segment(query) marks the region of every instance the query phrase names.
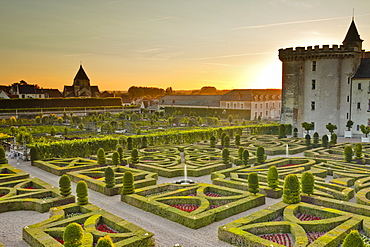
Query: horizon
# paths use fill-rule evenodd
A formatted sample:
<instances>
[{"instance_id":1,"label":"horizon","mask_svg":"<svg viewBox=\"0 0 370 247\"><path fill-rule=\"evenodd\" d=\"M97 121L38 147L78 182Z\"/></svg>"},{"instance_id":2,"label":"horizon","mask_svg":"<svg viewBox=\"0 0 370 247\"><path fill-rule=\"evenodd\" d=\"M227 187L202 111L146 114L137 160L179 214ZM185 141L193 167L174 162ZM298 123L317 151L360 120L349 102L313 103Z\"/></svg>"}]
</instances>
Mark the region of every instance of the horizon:
<instances>
[{"instance_id":1,"label":"horizon","mask_svg":"<svg viewBox=\"0 0 370 247\"><path fill-rule=\"evenodd\" d=\"M219 90L281 88L282 71L278 53L280 48L332 45L341 45L352 20L352 8L356 9L354 17L359 34L364 41L362 49L367 50L370 33L365 31L370 28L370 1L357 0L349 2L344 0L336 1L311 1L275 0L254 2L238 0L232 1L190 0L185 3L178 0L137 1L117 0L92 0L88 2L65 1L61 2L52 2L45 0L29 1L18 0L3 2L0 11L0 28L3 38L0 43L2 53L0 81L0 85L8 85L23 80L30 84L36 84L43 88L56 88L62 92L65 85L70 87L81 63L92 85L97 85L100 91L126 91L132 86L166 88L171 86L174 91L187 90L198 90L205 86L212 86Z\"/></svg>"}]
</instances>

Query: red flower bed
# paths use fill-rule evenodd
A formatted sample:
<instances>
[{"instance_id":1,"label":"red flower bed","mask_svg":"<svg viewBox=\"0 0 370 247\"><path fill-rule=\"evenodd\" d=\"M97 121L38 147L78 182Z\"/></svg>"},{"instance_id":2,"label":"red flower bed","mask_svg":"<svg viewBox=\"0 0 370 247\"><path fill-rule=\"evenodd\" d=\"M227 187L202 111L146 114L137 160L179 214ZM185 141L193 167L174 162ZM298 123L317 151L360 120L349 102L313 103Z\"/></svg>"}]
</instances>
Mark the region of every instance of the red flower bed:
<instances>
[{"instance_id":1,"label":"red flower bed","mask_svg":"<svg viewBox=\"0 0 370 247\"><path fill-rule=\"evenodd\" d=\"M301 221L307 221L320 220L323 218L313 215L312 215L301 213L299 213L295 216Z\"/></svg>"},{"instance_id":2,"label":"red flower bed","mask_svg":"<svg viewBox=\"0 0 370 247\"><path fill-rule=\"evenodd\" d=\"M111 228L105 224L103 223L99 224L96 228L97 230L108 233L118 233L118 231L116 231Z\"/></svg>"},{"instance_id":3,"label":"red flower bed","mask_svg":"<svg viewBox=\"0 0 370 247\"><path fill-rule=\"evenodd\" d=\"M175 204L177 205L170 204L171 207L174 207L183 211L187 212L191 212L197 209L198 207L199 209L199 205L191 204Z\"/></svg>"},{"instance_id":4,"label":"red flower bed","mask_svg":"<svg viewBox=\"0 0 370 247\"><path fill-rule=\"evenodd\" d=\"M320 237L326 234L328 232L307 232L307 236L309 241L309 245L310 244Z\"/></svg>"},{"instance_id":5,"label":"red flower bed","mask_svg":"<svg viewBox=\"0 0 370 247\"><path fill-rule=\"evenodd\" d=\"M276 243L282 245L289 247L292 247L293 245L290 235L287 233L279 233L275 234L265 234L258 236L262 238Z\"/></svg>"},{"instance_id":6,"label":"red flower bed","mask_svg":"<svg viewBox=\"0 0 370 247\"><path fill-rule=\"evenodd\" d=\"M7 194L4 193L0 194L0 197L2 197L6 195Z\"/></svg>"},{"instance_id":7,"label":"red flower bed","mask_svg":"<svg viewBox=\"0 0 370 247\"><path fill-rule=\"evenodd\" d=\"M56 240L62 244L64 244L64 240L61 238L54 237L55 241Z\"/></svg>"},{"instance_id":8,"label":"red flower bed","mask_svg":"<svg viewBox=\"0 0 370 247\"><path fill-rule=\"evenodd\" d=\"M24 189L38 189L32 186L26 186L28 187L24 187Z\"/></svg>"},{"instance_id":9,"label":"red flower bed","mask_svg":"<svg viewBox=\"0 0 370 247\"><path fill-rule=\"evenodd\" d=\"M283 217L282 216L278 216L276 219L272 220L272 222L276 222L284 220L283 219Z\"/></svg>"},{"instance_id":10,"label":"red flower bed","mask_svg":"<svg viewBox=\"0 0 370 247\"><path fill-rule=\"evenodd\" d=\"M196 196L198 194L194 193L192 194L186 195L189 196Z\"/></svg>"},{"instance_id":11,"label":"red flower bed","mask_svg":"<svg viewBox=\"0 0 370 247\"><path fill-rule=\"evenodd\" d=\"M103 177L90 177L94 179L99 179Z\"/></svg>"},{"instance_id":12,"label":"red flower bed","mask_svg":"<svg viewBox=\"0 0 370 247\"><path fill-rule=\"evenodd\" d=\"M214 193L208 192L204 194L207 196L212 197L221 197L223 196L217 193Z\"/></svg>"},{"instance_id":13,"label":"red flower bed","mask_svg":"<svg viewBox=\"0 0 370 247\"><path fill-rule=\"evenodd\" d=\"M222 205L210 205L210 209L212 209L220 207Z\"/></svg>"},{"instance_id":14,"label":"red flower bed","mask_svg":"<svg viewBox=\"0 0 370 247\"><path fill-rule=\"evenodd\" d=\"M282 167L287 167L296 165L298 164L289 164L281 166Z\"/></svg>"}]
</instances>

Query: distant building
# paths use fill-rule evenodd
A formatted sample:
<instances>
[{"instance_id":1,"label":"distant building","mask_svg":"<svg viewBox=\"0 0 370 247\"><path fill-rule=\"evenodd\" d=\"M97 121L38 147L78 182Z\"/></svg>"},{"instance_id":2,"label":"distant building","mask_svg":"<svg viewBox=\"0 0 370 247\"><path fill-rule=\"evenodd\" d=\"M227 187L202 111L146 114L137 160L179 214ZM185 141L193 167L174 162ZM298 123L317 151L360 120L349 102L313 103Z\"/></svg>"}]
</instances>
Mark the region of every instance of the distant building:
<instances>
[{"instance_id":1,"label":"distant building","mask_svg":"<svg viewBox=\"0 0 370 247\"><path fill-rule=\"evenodd\" d=\"M80 67L74 79L73 85L71 86L64 86L63 97L100 97L101 95L98 86L91 86L90 84L90 80L84 70L81 64Z\"/></svg>"},{"instance_id":2,"label":"distant building","mask_svg":"<svg viewBox=\"0 0 370 247\"><path fill-rule=\"evenodd\" d=\"M10 86L9 90L9 94L15 96L16 96L19 98L45 98L45 95L41 89L36 85L31 85L26 82L22 80L18 83L14 83Z\"/></svg>"},{"instance_id":3,"label":"distant building","mask_svg":"<svg viewBox=\"0 0 370 247\"><path fill-rule=\"evenodd\" d=\"M0 90L0 99L10 99L9 95L4 91L2 90Z\"/></svg>"},{"instance_id":4,"label":"distant building","mask_svg":"<svg viewBox=\"0 0 370 247\"><path fill-rule=\"evenodd\" d=\"M343 136L347 121L352 120L354 125L352 130L354 134L361 134L359 128L360 124L369 125L370 114L369 107L370 102L369 97L370 61L369 63L370 53L362 50L362 41L359 35L353 19L346 36L341 46L335 45L329 48L329 45L310 47L302 47L279 49L279 57L282 62L283 79L282 80L282 108L281 123L287 124L291 124L299 129L300 133L304 132L301 126L303 122L313 122L315 127L312 132L317 132L321 135L329 133L325 126L330 122L338 127L336 133Z\"/></svg>"},{"instance_id":5,"label":"distant building","mask_svg":"<svg viewBox=\"0 0 370 247\"><path fill-rule=\"evenodd\" d=\"M46 98L62 98L63 96L61 92L57 89L42 89L43 93L44 91L45 97Z\"/></svg>"}]
</instances>

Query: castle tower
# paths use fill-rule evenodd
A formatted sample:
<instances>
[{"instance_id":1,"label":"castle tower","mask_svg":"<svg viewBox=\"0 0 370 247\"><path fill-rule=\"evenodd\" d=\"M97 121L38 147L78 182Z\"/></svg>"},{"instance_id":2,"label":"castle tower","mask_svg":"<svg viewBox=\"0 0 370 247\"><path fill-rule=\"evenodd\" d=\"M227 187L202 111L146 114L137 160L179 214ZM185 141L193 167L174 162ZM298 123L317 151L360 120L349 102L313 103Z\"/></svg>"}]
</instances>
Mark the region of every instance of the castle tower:
<instances>
[{"instance_id":1,"label":"castle tower","mask_svg":"<svg viewBox=\"0 0 370 247\"><path fill-rule=\"evenodd\" d=\"M347 121L350 117L350 96L351 80L360 65L363 53L362 48L362 41L359 36L355 23L352 21L342 46L334 45L331 47L328 45L309 47L302 47L279 49L279 58L282 62L282 98L281 123L286 124L290 124L294 127L297 127L300 133L304 133L301 123L306 122L310 122L314 123L314 132L318 132L321 136L324 134L329 134L325 126L330 122L338 127L338 133L342 136Z\"/></svg>"}]
</instances>

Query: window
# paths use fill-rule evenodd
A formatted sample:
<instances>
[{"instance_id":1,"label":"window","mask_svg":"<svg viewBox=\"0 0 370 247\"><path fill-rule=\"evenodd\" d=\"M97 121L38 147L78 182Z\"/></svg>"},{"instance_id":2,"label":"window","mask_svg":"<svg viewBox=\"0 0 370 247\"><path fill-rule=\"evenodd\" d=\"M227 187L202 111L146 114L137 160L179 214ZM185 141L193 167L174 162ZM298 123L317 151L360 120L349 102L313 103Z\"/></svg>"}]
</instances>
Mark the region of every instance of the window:
<instances>
[{"instance_id":1,"label":"window","mask_svg":"<svg viewBox=\"0 0 370 247\"><path fill-rule=\"evenodd\" d=\"M255 112L255 119L257 119L257 114L259 113Z\"/></svg>"},{"instance_id":2,"label":"window","mask_svg":"<svg viewBox=\"0 0 370 247\"><path fill-rule=\"evenodd\" d=\"M357 109L360 110L361 108L361 103L359 101L357 104Z\"/></svg>"},{"instance_id":3,"label":"window","mask_svg":"<svg viewBox=\"0 0 370 247\"><path fill-rule=\"evenodd\" d=\"M237 103L233 103L233 108L237 108Z\"/></svg>"},{"instance_id":4,"label":"window","mask_svg":"<svg viewBox=\"0 0 370 247\"><path fill-rule=\"evenodd\" d=\"M346 119L350 118L349 117L349 113L346 114Z\"/></svg>"},{"instance_id":5,"label":"window","mask_svg":"<svg viewBox=\"0 0 370 247\"><path fill-rule=\"evenodd\" d=\"M360 129L360 125L357 125L357 128L356 128L358 132Z\"/></svg>"},{"instance_id":6,"label":"window","mask_svg":"<svg viewBox=\"0 0 370 247\"><path fill-rule=\"evenodd\" d=\"M348 103L350 98L348 94L347 99L347 101Z\"/></svg>"},{"instance_id":7,"label":"window","mask_svg":"<svg viewBox=\"0 0 370 247\"><path fill-rule=\"evenodd\" d=\"M272 107L274 108L275 107L275 103L272 103Z\"/></svg>"},{"instance_id":8,"label":"window","mask_svg":"<svg viewBox=\"0 0 370 247\"><path fill-rule=\"evenodd\" d=\"M240 105L241 110L242 109L244 108L244 104L242 102Z\"/></svg>"},{"instance_id":9,"label":"window","mask_svg":"<svg viewBox=\"0 0 370 247\"><path fill-rule=\"evenodd\" d=\"M262 109L263 108L263 104L260 104L260 108Z\"/></svg>"},{"instance_id":10,"label":"window","mask_svg":"<svg viewBox=\"0 0 370 247\"><path fill-rule=\"evenodd\" d=\"M226 108L230 108L230 103L228 101L226 104Z\"/></svg>"},{"instance_id":11,"label":"window","mask_svg":"<svg viewBox=\"0 0 370 247\"><path fill-rule=\"evenodd\" d=\"M362 86L361 83L358 83L358 90L362 90Z\"/></svg>"},{"instance_id":12,"label":"window","mask_svg":"<svg viewBox=\"0 0 370 247\"><path fill-rule=\"evenodd\" d=\"M312 80L311 89L314 90L316 89L316 80Z\"/></svg>"},{"instance_id":13,"label":"window","mask_svg":"<svg viewBox=\"0 0 370 247\"><path fill-rule=\"evenodd\" d=\"M312 126L312 130L315 130L315 122L311 122Z\"/></svg>"},{"instance_id":14,"label":"window","mask_svg":"<svg viewBox=\"0 0 370 247\"><path fill-rule=\"evenodd\" d=\"M257 103L256 105L255 103L255 109L259 108L258 107Z\"/></svg>"},{"instance_id":15,"label":"window","mask_svg":"<svg viewBox=\"0 0 370 247\"><path fill-rule=\"evenodd\" d=\"M268 111L266 111L266 116L268 116Z\"/></svg>"},{"instance_id":16,"label":"window","mask_svg":"<svg viewBox=\"0 0 370 247\"><path fill-rule=\"evenodd\" d=\"M370 111L370 100L369 98L368 107L368 111Z\"/></svg>"},{"instance_id":17,"label":"window","mask_svg":"<svg viewBox=\"0 0 370 247\"><path fill-rule=\"evenodd\" d=\"M315 109L315 101L311 101L311 110L314 111Z\"/></svg>"},{"instance_id":18,"label":"window","mask_svg":"<svg viewBox=\"0 0 370 247\"><path fill-rule=\"evenodd\" d=\"M312 71L316 71L317 66L316 61L312 61Z\"/></svg>"},{"instance_id":19,"label":"window","mask_svg":"<svg viewBox=\"0 0 370 247\"><path fill-rule=\"evenodd\" d=\"M268 103L266 103L266 109L268 109Z\"/></svg>"}]
</instances>

